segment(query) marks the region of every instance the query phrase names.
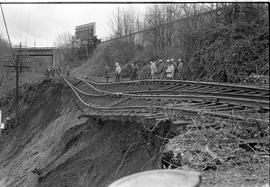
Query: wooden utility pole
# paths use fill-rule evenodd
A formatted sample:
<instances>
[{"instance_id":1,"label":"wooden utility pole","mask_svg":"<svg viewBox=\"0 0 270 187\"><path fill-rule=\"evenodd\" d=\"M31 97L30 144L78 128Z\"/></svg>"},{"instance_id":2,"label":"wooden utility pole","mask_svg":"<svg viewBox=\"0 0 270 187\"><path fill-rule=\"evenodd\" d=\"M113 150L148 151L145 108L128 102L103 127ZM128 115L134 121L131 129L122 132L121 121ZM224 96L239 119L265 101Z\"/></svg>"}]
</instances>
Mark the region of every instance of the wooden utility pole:
<instances>
[{"instance_id":1,"label":"wooden utility pole","mask_svg":"<svg viewBox=\"0 0 270 187\"><path fill-rule=\"evenodd\" d=\"M18 56L17 54L15 61L16 61L15 63L17 64L13 65L5 65L5 67L15 68L16 76L16 126L18 126L19 116L19 73L20 73L22 69L27 68L31 68L27 66L23 66L21 63L21 50L22 52L21 46L21 42L20 44L20 51ZM12 55L12 61L14 60Z\"/></svg>"}]
</instances>

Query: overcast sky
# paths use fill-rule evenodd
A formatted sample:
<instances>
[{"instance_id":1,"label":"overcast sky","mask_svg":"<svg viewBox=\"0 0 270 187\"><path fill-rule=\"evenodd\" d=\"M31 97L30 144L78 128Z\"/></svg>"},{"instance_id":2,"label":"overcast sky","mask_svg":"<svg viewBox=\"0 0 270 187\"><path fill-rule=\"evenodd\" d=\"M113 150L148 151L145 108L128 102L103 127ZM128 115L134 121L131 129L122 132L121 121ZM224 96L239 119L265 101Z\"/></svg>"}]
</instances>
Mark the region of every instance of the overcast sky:
<instances>
[{"instance_id":1,"label":"overcast sky","mask_svg":"<svg viewBox=\"0 0 270 187\"><path fill-rule=\"evenodd\" d=\"M17 46L21 41L23 45L27 44L28 48L34 46L34 41L36 46L53 46L57 35L65 32L69 32L74 35L75 33L75 26L92 22L96 22L96 32L99 39L107 36L111 33L110 26L110 20L113 14L117 12L118 6L121 8L126 7L133 8L137 11L142 13L148 5L138 4L126 5L128 4L84 4L2 4L12 44ZM0 23L0 34L7 39L7 35L5 31L3 19L1 14Z\"/></svg>"}]
</instances>

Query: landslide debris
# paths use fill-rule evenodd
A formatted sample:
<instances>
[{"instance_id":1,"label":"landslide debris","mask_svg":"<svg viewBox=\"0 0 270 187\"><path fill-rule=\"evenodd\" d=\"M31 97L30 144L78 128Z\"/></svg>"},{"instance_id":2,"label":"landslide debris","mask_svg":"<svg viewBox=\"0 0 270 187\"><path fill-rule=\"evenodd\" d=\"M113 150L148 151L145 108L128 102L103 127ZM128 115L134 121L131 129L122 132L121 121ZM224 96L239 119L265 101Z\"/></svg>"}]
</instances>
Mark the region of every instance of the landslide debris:
<instances>
[{"instance_id":1,"label":"landslide debris","mask_svg":"<svg viewBox=\"0 0 270 187\"><path fill-rule=\"evenodd\" d=\"M18 126L13 126L11 130L5 132L0 142L0 186L106 186L115 180L127 175L148 169L165 168L193 169L202 172L204 186L212 186L220 184L230 186L245 184L246 186L263 185L268 182L269 176L269 124L255 124L244 122L218 121L213 118L192 118L189 125L170 128L171 126L160 125L151 129L141 122L132 122L90 117L83 116L84 108L79 108L78 102L70 89L58 80L23 85L20 100L20 122ZM14 90L0 100L1 107L8 111L5 115L14 116Z\"/></svg>"},{"instance_id":2,"label":"landslide debris","mask_svg":"<svg viewBox=\"0 0 270 187\"><path fill-rule=\"evenodd\" d=\"M3 186L104 186L121 177L129 174L148 169L158 168L159 164L158 154L160 146L162 142L157 138L150 138L145 131L143 125L118 121L104 121L92 118L78 118L81 114L74 102L72 93L70 89L59 82L44 82L32 85L28 85L20 100L21 110L20 122L18 126L13 126L11 130L6 133L1 140L0 151L0 184ZM13 112L13 106L12 93L1 100L2 106ZM4 102L11 99L12 102Z\"/></svg>"}]
</instances>

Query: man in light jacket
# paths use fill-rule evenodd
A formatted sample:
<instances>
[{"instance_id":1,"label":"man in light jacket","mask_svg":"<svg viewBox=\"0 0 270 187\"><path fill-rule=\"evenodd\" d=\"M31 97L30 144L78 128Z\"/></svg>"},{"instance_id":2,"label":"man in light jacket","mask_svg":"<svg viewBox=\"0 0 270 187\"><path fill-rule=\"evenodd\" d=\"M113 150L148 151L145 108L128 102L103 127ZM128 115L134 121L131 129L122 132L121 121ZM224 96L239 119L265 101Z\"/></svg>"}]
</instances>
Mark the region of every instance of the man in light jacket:
<instances>
[{"instance_id":1,"label":"man in light jacket","mask_svg":"<svg viewBox=\"0 0 270 187\"><path fill-rule=\"evenodd\" d=\"M151 77L152 79L156 79L157 70L157 66L155 60L153 63L151 60L150 65L151 73Z\"/></svg>"},{"instance_id":2,"label":"man in light jacket","mask_svg":"<svg viewBox=\"0 0 270 187\"><path fill-rule=\"evenodd\" d=\"M115 65L116 66L115 71L115 82L120 82L121 68L118 62L116 62Z\"/></svg>"},{"instance_id":3,"label":"man in light jacket","mask_svg":"<svg viewBox=\"0 0 270 187\"><path fill-rule=\"evenodd\" d=\"M166 71L167 79L172 80L174 77L174 70L175 70L174 66L172 62L170 62L168 66Z\"/></svg>"}]
</instances>

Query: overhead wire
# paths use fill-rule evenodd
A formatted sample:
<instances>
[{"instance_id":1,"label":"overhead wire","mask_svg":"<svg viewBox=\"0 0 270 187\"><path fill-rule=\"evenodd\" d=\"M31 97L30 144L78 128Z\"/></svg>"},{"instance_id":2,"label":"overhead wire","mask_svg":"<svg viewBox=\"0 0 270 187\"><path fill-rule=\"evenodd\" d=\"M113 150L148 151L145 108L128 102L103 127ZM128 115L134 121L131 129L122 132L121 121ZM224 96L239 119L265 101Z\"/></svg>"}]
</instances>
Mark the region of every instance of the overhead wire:
<instances>
[{"instance_id":1,"label":"overhead wire","mask_svg":"<svg viewBox=\"0 0 270 187\"><path fill-rule=\"evenodd\" d=\"M28 13L27 24L27 28L26 32L27 30L26 35L26 43L28 40L29 32L30 24L31 10L31 6L30 4L28 8Z\"/></svg>"},{"instance_id":2,"label":"overhead wire","mask_svg":"<svg viewBox=\"0 0 270 187\"><path fill-rule=\"evenodd\" d=\"M9 34L7 25L6 20L4 14L3 8L1 2L0 4L2 15L4 22L5 27L8 38L8 39L10 46L11 54L13 57L12 43L11 45L10 35Z\"/></svg>"},{"instance_id":3,"label":"overhead wire","mask_svg":"<svg viewBox=\"0 0 270 187\"><path fill-rule=\"evenodd\" d=\"M28 15L27 20L26 33L25 46L26 48L28 44L28 40L29 32L30 24L31 10L31 5L28 5ZM29 57L27 52L26 51L26 55Z\"/></svg>"}]
</instances>

